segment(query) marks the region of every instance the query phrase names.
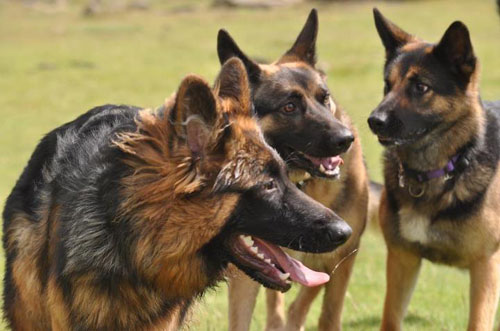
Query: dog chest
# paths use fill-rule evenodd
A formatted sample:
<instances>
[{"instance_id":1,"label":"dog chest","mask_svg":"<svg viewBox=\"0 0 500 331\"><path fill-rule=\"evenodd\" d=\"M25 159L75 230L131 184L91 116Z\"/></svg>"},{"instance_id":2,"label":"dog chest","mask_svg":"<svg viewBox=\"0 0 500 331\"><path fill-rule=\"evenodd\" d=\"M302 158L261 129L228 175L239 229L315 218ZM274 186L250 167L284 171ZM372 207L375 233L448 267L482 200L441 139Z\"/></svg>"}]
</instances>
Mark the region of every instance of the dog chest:
<instances>
[{"instance_id":1,"label":"dog chest","mask_svg":"<svg viewBox=\"0 0 500 331\"><path fill-rule=\"evenodd\" d=\"M416 242L422 245L429 244L431 240L430 235L430 225L431 223L429 217L421 214L411 208L404 208L399 211L399 232L402 238L410 242Z\"/></svg>"},{"instance_id":2,"label":"dog chest","mask_svg":"<svg viewBox=\"0 0 500 331\"><path fill-rule=\"evenodd\" d=\"M460 226L446 220L433 221L426 215L408 207L402 208L399 212L399 233L400 239L408 243L419 252L420 256L434 262L458 266L462 265L468 260L469 252L476 249L469 245L464 245L464 242L470 242L472 238L464 232Z\"/></svg>"}]
</instances>

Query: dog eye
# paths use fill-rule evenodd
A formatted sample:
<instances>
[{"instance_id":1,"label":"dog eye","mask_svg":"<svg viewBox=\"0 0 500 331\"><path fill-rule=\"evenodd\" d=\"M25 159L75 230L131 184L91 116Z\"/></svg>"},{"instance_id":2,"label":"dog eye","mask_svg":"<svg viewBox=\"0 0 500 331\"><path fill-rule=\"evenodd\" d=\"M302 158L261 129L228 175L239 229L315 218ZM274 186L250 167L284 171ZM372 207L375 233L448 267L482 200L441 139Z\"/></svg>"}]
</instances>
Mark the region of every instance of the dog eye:
<instances>
[{"instance_id":1,"label":"dog eye","mask_svg":"<svg viewBox=\"0 0 500 331\"><path fill-rule=\"evenodd\" d=\"M417 93L422 94L424 94L429 91L429 86L425 84L421 83L416 83L415 85L415 89Z\"/></svg>"},{"instance_id":2,"label":"dog eye","mask_svg":"<svg viewBox=\"0 0 500 331\"><path fill-rule=\"evenodd\" d=\"M267 182L263 184L264 189L268 191L274 190L276 188L276 184L274 180L271 180L267 181Z\"/></svg>"},{"instance_id":3,"label":"dog eye","mask_svg":"<svg viewBox=\"0 0 500 331\"><path fill-rule=\"evenodd\" d=\"M282 110L286 113L290 113L295 111L296 109L296 105L292 102L290 102L286 104L282 107Z\"/></svg>"}]
</instances>

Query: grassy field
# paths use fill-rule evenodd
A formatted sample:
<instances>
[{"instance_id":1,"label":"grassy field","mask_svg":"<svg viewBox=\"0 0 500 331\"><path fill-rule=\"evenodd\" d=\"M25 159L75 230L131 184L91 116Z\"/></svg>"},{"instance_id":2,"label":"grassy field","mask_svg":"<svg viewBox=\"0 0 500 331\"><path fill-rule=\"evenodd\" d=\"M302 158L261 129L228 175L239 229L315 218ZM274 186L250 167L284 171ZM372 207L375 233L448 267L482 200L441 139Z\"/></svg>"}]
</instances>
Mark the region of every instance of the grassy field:
<instances>
[{"instance_id":1,"label":"grassy field","mask_svg":"<svg viewBox=\"0 0 500 331\"><path fill-rule=\"evenodd\" d=\"M365 119L381 98L383 49L374 28L371 9L375 4L387 16L409 31L431 41L437 41L450 23L460 18L470 29L475 50L482 63L482 96L487 100L500 96L500 19L496 13L493 0L470 1L354 2L327 5L324 1L271 10L213 9L204 1L153 1L149 11L115 13L89 18L81 16L81 6L74 4L64 13L47 14L27 9L17 3L3 0L0 4L0 201L1 206L37 142L43 134L93 106L108 103L122 103L156 107L175 90L182 77L194 71L212 81L219 68L216 52L216 35L219 28L226 27L248 54L273 60L290 46L313 5L319 9L320 29L318 43L319 65L328 72L330 87L338 101L348 110L360 132L371 177L381 180L380 154L382 150L368 129ZM406 330L460 330L466 327L468 311L468 275L460 271L425 263L405 322ZM379 234L372 230L365 235L346 299L344 323L345 330L375 330L379 325L385 285L384 276L385 247ZM198 306L191 330L222 330L227 328L226 286L222 283L217 290L209 292ZM252 324L252 330L261 330L265 319L263 290ZM316 302L307 321L308 331L316 328L320 305Z\"/></svg>"}]
</instances>

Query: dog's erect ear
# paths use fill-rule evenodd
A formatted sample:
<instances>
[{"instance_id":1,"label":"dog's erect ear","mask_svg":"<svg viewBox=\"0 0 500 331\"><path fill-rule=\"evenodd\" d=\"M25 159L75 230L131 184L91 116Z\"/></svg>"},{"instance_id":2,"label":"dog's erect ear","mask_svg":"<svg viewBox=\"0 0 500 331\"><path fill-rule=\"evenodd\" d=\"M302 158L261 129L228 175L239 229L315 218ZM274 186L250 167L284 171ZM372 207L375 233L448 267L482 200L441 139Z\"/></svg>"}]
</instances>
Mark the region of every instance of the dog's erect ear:
<instances>
[{"instance_id":1,"label":"dog's erect ear","mask_svg":"<svg viewBox=\"0 0 500 331\"><path fill-rule=\"evenodd\" d=\"M188 75L182 82L177 92L175 104L171 114L171 120L174 126L176 133L179 137L185 137L188 145L193 155L197 156L201 156L215 124L217 116L217 103L216 98L207 82L201 78L195 75Z\"/></svg>"},{"instance_id":2,"label":"dog's erect ear","mask_svg":"<svg viewBox=\"0 0 500 331\"><path fill-rule=\"evenodd\" d=\"M260 75L261 70L258 64L252 60L243 52L241 50L226 30L222 29L218 31L217 44L217 50L220 63L223 64L232 57L236 57L240 59L244 64L251 82L254 83L258 82Z\"/></svg>"},{"instance_id":3,"label":"dog's erect ear","mask_svg":"<svg viewBox=\"0 0 500 331\"><path fill-rule=\"evenodd\" d=\"M312 9L309 15L305 24L292 47L278 60L278 63L282 63L299 61L303 61L309 64L314 67L316 63L316 42L318 31L318 17L316 9Z\"/></svg>"},{"instance_id":4,"label":"dog's erect ear","mask_svg":"<svg viewBox=\"0 0 500 331\"><path fill-rule=\"evenodd\" d=\"M234 57L225 62L225 63L222 67L215 84L215 90L219 97L223 98L231 98L238 103L239 107L235 107L235 109L233 110L251 117L251 96L249 83L246 69L244 64L238 57Z\"/></svg>"},{"instance_id":5,"label":"dog's erect ear","mask_svg":"<svg viewBox=\"0 0 500 331\"><path fill-rule=\"evenodd\" d=\"M388 60L392 59L395 53L398 48L415 39L411 34L409 34L384 17L377 8L374 8L373 11L376 28L384 46L386 50L386 59Z\"/></svg>"},{"instance_id":6,"label":"dog's erect ear","mask_svg":"<svg viewBox=\"0 0 500 331\"><path fill-rule=\"evenodd\" d=\"M464 83L468 83L470 76L474 72L476 65L476 59L473 50L468 29L462 22L456 21L451 24L434 50L434 54L454 72Z\"/></svg>"}]
</instances>

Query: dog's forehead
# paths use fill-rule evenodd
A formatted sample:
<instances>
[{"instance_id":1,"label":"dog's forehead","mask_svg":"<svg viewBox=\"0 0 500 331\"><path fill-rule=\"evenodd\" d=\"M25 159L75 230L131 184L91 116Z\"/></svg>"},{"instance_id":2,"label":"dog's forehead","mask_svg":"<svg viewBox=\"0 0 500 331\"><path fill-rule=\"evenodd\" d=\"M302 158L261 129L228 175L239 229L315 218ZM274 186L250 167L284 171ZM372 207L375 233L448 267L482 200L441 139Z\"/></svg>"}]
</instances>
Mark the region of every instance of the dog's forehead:
<instances>
[{"instance_id":1,"label":"dog's forehead","mask_svg":"<svg viewBox=\"0 0 500 331\"><path fill-rule=\"evenodd\" d=\"M432 51L434 46L430 44L421 42L413 42L402 47L398 52L397 56L386 64L385 74L385 78L391 81L398 81L414 74L429 70L429 64Z\"/></svg>"},{"instance_id":2,"label":"dog's forehead","mask_svg":"<svg viewBox=\"0 0 500 331\"><path fill-rule=\"evenodd\" d=\"M385 70L384 77L391 85L398 84L403 84L403 86L412 79L415 79L431 86L434 91L441 95L453 95L458 87L456 82L447 67L432 53L436 46L433 44L422 42L415 42L402 47L395 58L387 63Z\"/></svg>"},{"instance_id":3,"label":"dog's forehead","mask_svg":"<svg viewBox=\"0 0 500 331\"><path fill-rule=\"evenodd\" d=\"M300 62L290 62L292 63L261 65L262 72L267 81L274 85L278 85L286 89L297 87L309 91L317 89L319 87L326 87L326 85L323 78L319 72L307 64Z\"/></svg>"}]
</instances>

